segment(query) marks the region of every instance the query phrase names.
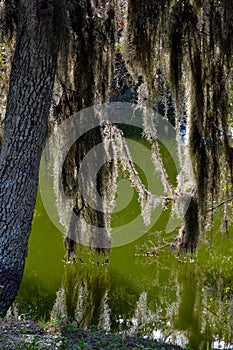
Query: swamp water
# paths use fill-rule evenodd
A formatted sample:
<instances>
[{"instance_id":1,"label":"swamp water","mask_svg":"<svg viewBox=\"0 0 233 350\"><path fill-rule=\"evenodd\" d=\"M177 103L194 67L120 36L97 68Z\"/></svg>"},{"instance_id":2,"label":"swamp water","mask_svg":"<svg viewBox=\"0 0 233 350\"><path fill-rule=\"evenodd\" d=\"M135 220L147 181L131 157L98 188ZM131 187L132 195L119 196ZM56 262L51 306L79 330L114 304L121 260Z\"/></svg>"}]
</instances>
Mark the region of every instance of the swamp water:
<instances>
[{"instance_id":1,"label":"swamp water","mask_svg":"<svg viewBox=\"0 0 233 350\"><path fill-rule=\"evenodd\" d=\"M77 264L67 264L63 262L64 252L62 235L51 223L43 207L40 197L38 197L29 248L29 255L27 261L23 281L16 302L17 313L23 317L29 317L36 320L63 319L69 319L74 322L80 327L86 328L92 326L114 332L127 332L128 334L149 337L185 346L189 345L193 349L229 348L233 341L233 268L232 255L233 241L216 229L209 241L203 242L193 260L187 255L178 260L177 253L173 253L169 247L159 251L158 255L148 256L142 251L147 251L153 244L159 246L163 245L165 241L173 241L174 233L162 233L163 228L168 219L168 210L163 211L156 224L150 231L132 243L112 249L109 264L97 266L96 257L85 250L78 252L78 256L82 259L84 264L77 259ZM125 219L122 213L121 220Z\"/></svg>"},{"instance_id":2,"label":"swamp water","mask_svg":"<svg viewBox=\"0 0 233 350\"><path fill-rule=\"evenodd\" d=\"M136 193L127 179L121 177L118 182L116 209L112 216L112 231L113 245L108 264L97 264L97 256L84 248L77 252L77 264L68 264L63 261L65 254L62 234L51 222L43 206L40 195L38 195L24 276L15 306L16 313L23 318L31 318L35 320L68 320L83 328L95 327L113 332L126 332L127 334L153 338L162 341L180 345L195 350L204 350L218 348L231 348L233 341L233 228L228 236L220 230L223 215L221 207L215 217L215 226L211 235L203 240L196 254L191 258L189 254L178 258L177 253L172 250L167 242L173 242L178 233L177 223L171 220L169 204L167 208L157 207L152 214L152 223L147 230L143 223ZM135 155L134 162L138 165L137 171L147 187L159 195L164 191L158 174L157 180L147 146L137 146L131 141L131 153ZM175 183L174 164L163 149L163 156L166 161L168 173L171 181ZM147 254L154 247L159 247L167 245L164 249L159 249L155 255ZM166 227L175 228L166 232Z\"/></svg>"}]
</instances>

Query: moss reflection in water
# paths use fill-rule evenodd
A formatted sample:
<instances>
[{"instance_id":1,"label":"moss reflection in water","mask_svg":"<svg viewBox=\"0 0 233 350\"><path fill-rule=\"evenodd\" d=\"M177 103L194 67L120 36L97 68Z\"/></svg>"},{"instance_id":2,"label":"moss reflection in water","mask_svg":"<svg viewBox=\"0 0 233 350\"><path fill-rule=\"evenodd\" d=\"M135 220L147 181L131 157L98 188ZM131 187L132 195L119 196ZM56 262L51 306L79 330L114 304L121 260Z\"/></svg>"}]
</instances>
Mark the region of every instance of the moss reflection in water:
<instances>
[{"instance_id":1,"label":"moss reflection in water","mask_svg":"<svg viewBox=\"0 0 233 350\"><path fill-rule=\"evenodd\" d=\"M52 311L51 315L53 319L60 319L74 321L80 328L87 328L91 326L98 326L104 330L108 325L108 314L107 299L109 284L109 271L104 267L99 267L94 265L84 266L79 266L72 264L67 264L65 267L62 285L57 294L57 298Z\"/></svg>"},{"instance_id":2,"label":"moss reflection in water","mask_svg":"<svg viewBox=\"0 0 233 350\"><path fill-rule=\"evenodd\" d=\"M73 321L80 327L86 328L94 326L113 331L152 337L165 341L170 341L184 346L188 344L194 349L205 349L217 339L225 339L225 343L233 343L233 269L232 252L233 242L216 229L212 235L212 246L207 242L202 244L194 257L194 262L190 262L190 255L183 256L179 259L169 248L160 251L154 256L146 256L140 249L143 245L152 246L161 245L164 241L171 241L176 233L150 233L145 235L131 244L113 249L111 253L109 265L97 266L97 261L85 249L78 253L85 263L65 264L62 260L64 256L63 239L62 235L53 227L38 200L37 207L37 215L35 216L28 257L23 281L16 303L18 313L37 320L53 318L53 319ZM167 217L169 210L165 210L157 222L161 230L166 227Z\"/></svg>"}]
</instances>

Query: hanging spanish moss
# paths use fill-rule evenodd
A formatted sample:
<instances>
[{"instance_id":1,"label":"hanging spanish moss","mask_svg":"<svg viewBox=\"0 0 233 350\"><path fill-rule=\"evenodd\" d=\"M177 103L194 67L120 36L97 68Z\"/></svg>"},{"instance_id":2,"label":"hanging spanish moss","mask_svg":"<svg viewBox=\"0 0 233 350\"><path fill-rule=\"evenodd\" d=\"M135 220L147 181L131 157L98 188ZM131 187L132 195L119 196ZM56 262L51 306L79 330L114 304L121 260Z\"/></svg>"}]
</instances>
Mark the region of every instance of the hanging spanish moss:
<instances>
[{"instance_id":1,"label":"hanging spanish moss","mask_svg":"<svg viewBox=\"0 0 233 350\"><path fill-rule=\"evenodd\" d=\"M151 144L151 158L156 170L160 173L162 185L163 185L165 195L169 197L173 196L173 189L168 177L167 171L166 171L162 157L158 137L157 132L157 128L156 124L161 123L160 117L161 117L158 113L158 104L160 99L162 98L166 106L168 96L164 97L164 92L160 85L161 81L161 69L155 76L156 86L157 86L155 94L154 101L150 96L150 92L148 88L148 82L141 84L138 89L138 96L136 109L141 109L143 118L142 122L143 130L142 136Z\"/></svg>"},{"instance_id":2,"label":"hanging spanish moss","mask_svg":"<svg viewBox=\"0 0 233 350\"><path fill-rule=\"evenodd\" d=\"M191 100L190 119L190 138L189 143L197 189L197 194L198 206L200 213L201 224L200 228L204 232L205 221L208 202L213 206L213 202L216 201L220 191L220 187L225 180L227 174L228 181L232 182L232 167L230 155L229 134L229 122L228 118L229 108L229 97L227 94L230 76L229 61L229 51L225 47L226 43L225 40L229 40L228 43L231 51L232 42L232 38L229 38L229 32L232 27L232 23L226 15L228 2L205 2L202 11L202 16L199 20L199 26L202 35L198 37L194 33L195 27L188 36L189 44L189 54L191 78L192 87L191 92L192 96Z\"/></svg>"},{"instance_id":3,"label":"hanging spanish moss","mask_svg":"<svg viewBox=\"0 0 233 350\"><path fill-rule=\"evenodd\" d=\"M147 190L140 177L134 165L132 157L126 141L123 134L121 130L114 125L107 123L105 126L105 143L108 143L108 150L109 156L113 159L112 163L114 167L115 171L114 175L111 180L113 180L111 189L113 194L117 193L117 186L118 170L119 166L124 174L128 177L132 185L138 194L138 200L141 208L141 212L145 225L149 225L151 220L151 213L153 209L162 204L164 204L164 199L160 197L153 194ZM114 197L112 197L113 202L112 206L114 206ZM109 193L108 197L111 195Z\"/></svg>"},{"instance_id":4,"label":"hanging spanish moss","mask_svg":"<svg viewBox=\"0 0 233 350\"><path fill-rule=\"evenodd\" d=\"M27 7L23 1L5 1L0 1L0 8L5 15L1 32L8 33L13 37L18 21L19 10L24 15L32 36L36 25L36 12L48 15L52 11L56 12L54 25L58 30L57 42L51 37L51 46L59 45L63 64L57 73L57 100L53 107L52 128L73 114L93 105L107 101L112 78L116 44L127 69L137 81L139 76L137 107L143 110L144 137L151 142L152 158L155 166L160 172L165 194L173 199L175 208L185 193L190 199L190 205L185 216L180 238L180 246L193 251L196 247L200 233L204 233L208 215L220 201L225 201L223 231L227 232L229 213L229 203L227 199L232 196L230 186L233 182L232 165L232 149L229 139L231 135L230 117L232 119L230 107L232 76L233 22L232 0L144 0L113 1L103 0L71 0L31 1ZM105 247L107 252L111 246L110 231L110 217L104 201L98 211L87 203L80 190L80 181L86 181L92 190L93 180L87 174L85 179L78 179L78 174L82 161L90 150L103 142L104 146L103 159L108 159L98 172L96 184L97 192L108 202L114 203L118 166L112 159L122 158L122 168L129 176L138 193L144 219L148 224L151 210L157 203L157 199L152 196L141 182L136 172L127 146L120 131L112 126L102 123L100 115L100 126L83 135L72 147L64 163L63 172L63 186L72 203L74 212L88 224L103 229L103 235L98 237L98 229L90 235L87 227L77 228L77 237L72 237L67 249L73 253L75 240L83 242L82 234L86 235L86 242L99 254L104 252L101 247ZM161 155L155 123L152 116L162 100L166 118L170 102L174 105L176 114L174 124L177 131L178 155L180 166L176 191L170 183ZM67 224L66 210L58 194L57 201L58 211L63 225L72 228L72 223ZM180 124L185 123L188 148L180 136ZM54 173L59 162L59 153L55 156ZM120 31L116 21L121 18ZM112 138L108 138L110 128L113 133ZM59 193L58 180L54 185ZM190 160L185 154L188 149ZM115 189L110 194L109 188Z\"/></svg>"},{"instance_id":5,"label":"hanging spanish moss","mask_svg":"<svg viewBox=\"0 0 233 350\"><path fill-rule=\"evenodd\" d=\"M230 91L233 37L233 28L232 1L226 0L217 2L212 0L194 1L190 0L168 1L152 1L148 0L143 2L137 1L128 1L127 24L127 32L125 36L125 45L127 49L127 61L132 70L142 74L153 95L150 99L155 100L157 99L155 86L155 72L160 66L164 67L164 61L168 69L164 71L170 84L177 113L176 124L180 126L180 105L184 98L184 87L188 88L189 95L186 113L188 136L188 142L194 177L193 187L195 191L190 203L190 208L184 219L183 243L186 248L194 249L200 232L204 232L208 205L213 206L219 199L221 182L232 182L232 168L231 149L229 143L229 98L228 91ZM164 21L165 16L170 20Z\"/></svg>"},{"instance_id":6,"label":"hanging spanish moss","mask_svg":"<svg viewBox=\"0 0 233 350\"><path fill-rule=\"evenodd\" d=\"M123 55L127 67L137 80L141 74L145 82L138 87L138 101L143 111L144 135L152 144L152 158L156 168L160 173L166 195L173 198L175 211L179 207L180 200L184 197L190 198L190 208L185 216L182 231L183 240L180 244L193 251L196 246L200 232L204 233L209 206L214 206L217 202L222 184L232 180L231 148L229 142L229 98L228 94L231 75L232 29L232 17L230 9L230 1L191 1L186 0L172 1L134 1L128 0L126 14L125 7L121 5L121 15L126 21L126 29L121 28ZM115 20L119 9L116 2L98 1L82 1L78 3L74 1L69 3L69 12L75 15L70 16L70 24L72 28L70 76L60 79L62 94L58 108L66 117L77 111L100 102L106 101L111 80L117 29ZM175 192L169 181L161 156L151 109L157 110L159 101L164 101L166 115L168 94L175 105L176 117L175 124L177 132L178 154L180 169L177 179L177 187ZM100 128L83 137L74 147L75 165L78 170L87 149L88 142L93 147L104 140L106 132L106 125L104 131ZM78 215L84 216L87 222L110 228L108 219L86 205L81 195L77 194L74 210ZM98 174L98 189L107 198L107 183L115 186L117 175L116 164L109 162ZM77 171L71 175L67 173L74 163L74 157L70 155L66 159L63 174L64 186L68 187L72 181L77 181L76 177ZM180 124L185 122L188 148L180 138ZM139 193L146 193L145 189L139 190L140 185L136 181L135 185ZM90 246L95 246L95 239L91 239ZM128 152L128 167L131 159ZM144 210L149 218L149 209ZM189 152L190 160L187 156L187 148ZM148 198L144 202L149 203Z\"/></svg>"},{"instance_id":7,"label":"hanging spanish moss","mask_svg":"<svg viewBox=\"0 0 233 350\"><path fill-rule=\"evenodd\" d=\"M162 50L160 30L164 27L169 4L169 0L163 0L155 1L147 0L142 2L139 0L128 0L126 31L124 39L125 55L126 60L131 71L135 76L142 74L147 84L147 89L150 97L153 93L154 100L156 96L156 87L155 82L156 64L159 60L160 56L164 54Z\"/></svg>"},{"instance_id":8,"label":"hanging spanish moss","mask_svg":"<svg viewBox=\"0 0 233 350\"><path fill-rule=\"evenodd\" d=\"M63 120L83 109L106 101L110 86L115 49L116 17L117 7L115 1L96 0L96 1L90 0L86 1L68 1L68 8L70 15L71 34L69 47L70 53L70 60L67 65L69 72L59 72L58 79L58 90L61 91L61 96L54 110L56 118ZM111 246L110 229L110 217L103 204L108 198L114 172L111 161L106 162L98 171L97 184L91 176L91 169L78 177L81 164L84 158L91 149L95 154L95 159L99 159L100 155L95 147L103 142L103 128L98 127L81 136L73 146L66 158L63 169L63 185L66 191L71 197L75 197L73 211L80 220L78 226L71 221L65 241L66 247L68 251L67 256L74 260L75 242L89 246L96 251L98 255L102 254L104 256L108 253ZM88 202L83 196L80 186L81 181L86 183L88 195L92 199L93 203ZM58 210L62 217L65 213L61 203L57 205L62 211ZM100 202L94 191L95 187L102 198ZM98 210L93 204L94 202L98 203ZM98 122L101 126L101 115ZM84 124L89 122L85 119Z\"/></svg>"},{"instance_id":9,"label":"hanging spanish moss","mask_svg":"<svg viewBox=\"0 0 233 350\"><path fill-rule=\"evenodd\" d=\"M84 1L72 1L70 11L71 15L70 20L74 38L73 42L74 58L74 85L77 92L76 98L79 110L90 106L97 103L105 102L108 94L114 58L116 37L116 20L117 4L115 0L110 2L106 0L86 0Z\"/></svg>"}]
</instances>

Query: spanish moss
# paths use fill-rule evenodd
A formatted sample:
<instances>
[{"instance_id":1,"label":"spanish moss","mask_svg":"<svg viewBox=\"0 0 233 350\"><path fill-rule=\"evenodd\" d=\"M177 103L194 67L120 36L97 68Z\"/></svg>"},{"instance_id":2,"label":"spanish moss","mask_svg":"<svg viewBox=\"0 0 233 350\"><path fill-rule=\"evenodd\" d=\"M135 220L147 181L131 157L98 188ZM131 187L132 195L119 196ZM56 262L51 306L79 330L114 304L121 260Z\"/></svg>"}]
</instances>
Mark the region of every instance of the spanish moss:
<instances>
[{"instance_id":1,"label":"spanish moss","mask_svg":"<svg viewBox=\"0 0 233 350\"><path fill-rule=\"evenodd\" d=\"M61 92L53 112L55 120L63 120L87 107L106 101L110 87L115 52L117 7L115 1L110 2L98 0L94 1L70 1L68 7L70 18L71 33L69 46L70 54L70 60L67 64L68 69L64 74L61 70L58 74L57 89ZM110 230L110 216L96 196L91 192L97 185L97 192L102 196L103 200L109 200L109 190L115 173L110 160L99 170L96 184L94 179L90 176L91 170L85 173L85 178L77 178L81 163L88 152L99 144L103 142L103 129L99 127L83 135L73 146L66 158L63 168L63 185L71 199L75 197L73 210L76 216L80 218L78 227L70 222L65 241L69 256L74 250L74 242L89 246L99 254L109 251L111 245ZM87 203L79 186L82 181L88 183L89 198L92 197L93 203ZM66 211L62 207L62 203L58 200L59 215L64 216ZM91 205L98 201L98 209ZM99 158L99 152L94 157ZM59 187L55 190L59 194ZM84 124L89 122L85 119ZM101 126L101 115L99 121ZM92 227L91 231L88 227Z\"/></svg>"},{"instance_id":2,"label":"spanish moss","mask_svg":"<svg viewBox=\"0 0 233 350\"><path fill-rule=\"evenodd\" d=\"M184 93L186 89L186 98L189 102L186 106L186 119L189 150L193 171L193 189L195 194L192 198L190 212L194 212L192 203L197 202L195 209L199 215L186 215L184 219L185 223L186 236L190 238L190 246L192 251L195 246L200 231L204 233L208 207L217 202L220 194L220 183L227 181L232 183L232 163L229 139L230 130L229 125L229 88L231 80L232 50L232 8L232 1L192 1L187 0L155 2L149 0L145 2L128 1L127 22L127 32L125 36L125 44L128 50L127 55L127 62L131 69L141 73L148 87L155 86L155 72L165 64L167 68L163 71L170 86L176 110L177 125L180 125L180 105L184 98ZM154 101L158 98L156 89L149 89ZM193 237L194 233L192 227L196 227L196 237L194 241ZM195 223L198 218L199 223L198 228ZM166 16L170 21L163 21Z\"/></svg>"}]
</instances>

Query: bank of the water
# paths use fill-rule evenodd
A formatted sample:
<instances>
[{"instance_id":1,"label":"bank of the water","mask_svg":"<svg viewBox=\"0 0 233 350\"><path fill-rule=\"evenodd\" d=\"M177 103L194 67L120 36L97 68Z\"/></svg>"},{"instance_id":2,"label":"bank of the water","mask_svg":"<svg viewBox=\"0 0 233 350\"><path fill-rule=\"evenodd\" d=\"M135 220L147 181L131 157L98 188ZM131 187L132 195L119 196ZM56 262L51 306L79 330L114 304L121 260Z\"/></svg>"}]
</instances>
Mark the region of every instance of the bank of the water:
<instances>
[{"instance_id":1,"label":"bank of the water","mask_svg":"<svg viewBox=\"0 0 233 350\"><path fill-rule=\"evenodd\" d=\"M140 349L175 350L183 350L178 346L172 345L135 337L131 337L103 332L98 331L95 329L86 330L80 329L72 325L51 325L44 327L31 321L18 322L2 321L0 324L0 349L17 350L35 350L33 349L43 350L47 349L52 350L61 350L94 349L103 350L114 349L121 350Z\"/></svg>"}]
</instances>

